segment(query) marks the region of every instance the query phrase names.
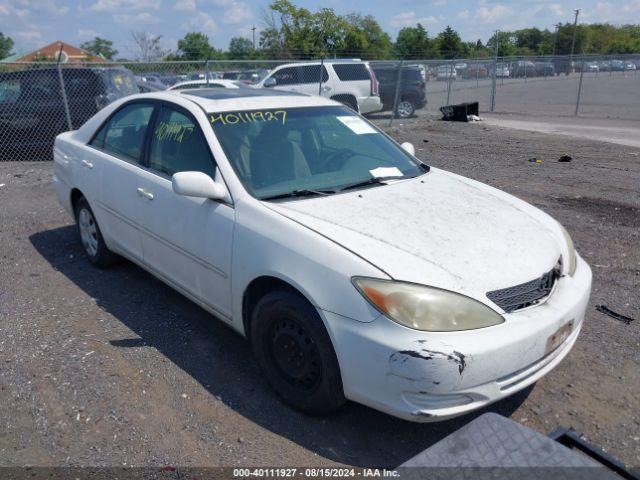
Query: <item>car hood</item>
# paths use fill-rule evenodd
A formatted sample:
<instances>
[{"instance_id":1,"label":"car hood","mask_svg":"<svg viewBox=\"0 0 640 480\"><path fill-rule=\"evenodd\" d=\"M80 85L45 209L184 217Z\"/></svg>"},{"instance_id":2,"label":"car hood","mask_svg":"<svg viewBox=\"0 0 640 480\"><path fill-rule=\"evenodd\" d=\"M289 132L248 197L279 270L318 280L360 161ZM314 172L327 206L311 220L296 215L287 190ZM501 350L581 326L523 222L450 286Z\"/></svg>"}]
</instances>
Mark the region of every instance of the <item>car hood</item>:
<instances>
[{"instance_id":1,"label":"car hood","mask_svg":"<svg viewBox=\"0 0 640 480\"><path fill-rule=\"evenodd\" d=\"M534 207L512 196L488 186L441 170L433 169L429 173L413 179L336 195L265 204L270 208L334 241L374 265L394 279L439 287L465 294L491 306L485 292L509 287L535 279L554 267L562 252L562 241L555 221Z\"/></svg>"}]
</instances>

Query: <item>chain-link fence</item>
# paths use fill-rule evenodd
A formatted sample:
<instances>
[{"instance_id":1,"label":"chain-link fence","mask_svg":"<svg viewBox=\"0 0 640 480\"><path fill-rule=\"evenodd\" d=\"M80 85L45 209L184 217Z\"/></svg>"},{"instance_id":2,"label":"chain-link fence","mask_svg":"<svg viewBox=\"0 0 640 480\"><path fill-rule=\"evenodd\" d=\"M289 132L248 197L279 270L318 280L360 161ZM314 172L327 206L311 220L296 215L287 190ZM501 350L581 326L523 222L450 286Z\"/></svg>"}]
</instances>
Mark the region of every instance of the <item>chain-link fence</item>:
<instances>
[{"instance_id":1,"label":"chain-link fence","mask_svg":"<svg viewBox=\"0 0 640 480\"><path fill-rule=\"evenodd\" d=\"M76 129L103 107L115 100L134 93L193 88L269 88L289 90L335 99L372 118L406 118L436 112L444 105L478 101L482 112L512 113L539 116L583 116L640 120L640 103L639 86L640 54L608 56L500 57L480 59L438 59L361 62L353 59L323 59L311 61L269 60L235 60L188 62L59 64L44 62L22 63L0 63L0 160L27 160L50 159L54 138L60 132Z\"/></svg>"}]
</instances>

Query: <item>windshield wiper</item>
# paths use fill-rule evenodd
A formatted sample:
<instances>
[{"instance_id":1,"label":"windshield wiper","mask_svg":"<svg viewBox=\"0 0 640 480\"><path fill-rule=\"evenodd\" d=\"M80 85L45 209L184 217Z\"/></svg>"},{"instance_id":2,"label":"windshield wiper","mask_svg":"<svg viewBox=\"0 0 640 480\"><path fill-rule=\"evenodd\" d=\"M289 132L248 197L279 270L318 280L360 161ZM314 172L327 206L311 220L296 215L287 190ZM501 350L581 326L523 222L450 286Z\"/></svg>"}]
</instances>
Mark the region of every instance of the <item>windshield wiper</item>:
<instances>
[{"instance_id":1,"label":"windshield wiper","mask_svg":"<svg viewBox=\"0 0 640 480\"><path fill-rule=\"evenodd\" d=\"M355 183L343 187L338 191L343 191L363 187L373 185L383 185L387 180L397 179L408 178L403 176L389 176L387 177L373 177L363 181Z\"/></svg>"},{"instance_id":2,"label":"windshield wiper","mask_svg":"<svg viewBox=\"0 0 640 480\"><path fill-rule=\"evenodd\" d=\"M283 193L261 198L261 200L273 200L285 198L297 197L318 195L325 196L335 193L337 193L333 190L324 190L302 189L294 190L290 192Z\"/></svg>"}]
</instances>

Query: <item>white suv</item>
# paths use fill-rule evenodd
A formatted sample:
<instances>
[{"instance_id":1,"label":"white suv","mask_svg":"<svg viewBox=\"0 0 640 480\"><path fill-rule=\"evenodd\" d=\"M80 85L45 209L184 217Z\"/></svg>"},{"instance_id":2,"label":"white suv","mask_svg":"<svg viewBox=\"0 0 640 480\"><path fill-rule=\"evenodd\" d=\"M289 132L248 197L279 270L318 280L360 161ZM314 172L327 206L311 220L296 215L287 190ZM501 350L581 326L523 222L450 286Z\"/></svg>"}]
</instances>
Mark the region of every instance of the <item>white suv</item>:
<instances>
[{"instance_id":1,"label":"white suv","mask_svg":"<svg viewBox=\"0 0 640 480\"><path fill-rule=\"evenodd\" d=\"M361 114L376 112L382 110L382 104L379 96L377 80L373 71L368 64L359 60L325 60L323 64L319 61L281 65L272 70L265 78L255 85L256 88L272 88L319 95L338 101L350 107ZM320 70L322 64L322 84L320 87Z\"/></svg>"}]
</instances>

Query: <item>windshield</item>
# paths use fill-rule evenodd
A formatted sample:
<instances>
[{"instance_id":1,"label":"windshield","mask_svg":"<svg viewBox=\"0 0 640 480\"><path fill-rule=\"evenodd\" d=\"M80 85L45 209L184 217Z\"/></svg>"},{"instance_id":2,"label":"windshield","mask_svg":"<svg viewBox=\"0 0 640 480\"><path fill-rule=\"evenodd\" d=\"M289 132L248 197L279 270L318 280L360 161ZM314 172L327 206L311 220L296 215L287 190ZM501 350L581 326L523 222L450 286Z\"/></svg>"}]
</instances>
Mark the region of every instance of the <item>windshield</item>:
<instances>
[{"instance_id":1,"label":"windshield","mask_svg":"<svg viewBox=\"0 0 640 480\"><path fill-rule=\"evenodd\" d=\"M347 186L377 178L411 178L424 172L419 163L378 130L347 107L312 107L209 113L209 119L216 135L225 153L247 190L256 198L263 199L289 193L305 191L337 191Z\"/></svg>"}]
</instances>

